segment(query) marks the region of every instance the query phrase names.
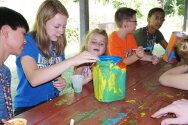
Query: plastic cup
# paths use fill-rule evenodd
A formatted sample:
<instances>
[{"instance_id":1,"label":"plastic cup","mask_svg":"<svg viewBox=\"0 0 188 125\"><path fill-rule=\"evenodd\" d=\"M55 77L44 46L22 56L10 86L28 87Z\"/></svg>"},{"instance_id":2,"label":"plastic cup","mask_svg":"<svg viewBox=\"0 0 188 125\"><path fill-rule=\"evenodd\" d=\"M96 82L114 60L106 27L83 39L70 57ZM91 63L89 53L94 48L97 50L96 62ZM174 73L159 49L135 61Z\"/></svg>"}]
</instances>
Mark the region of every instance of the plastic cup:
<instances>
[{"instance_id":1,"label":"plastic cup","mask_svg":"<svg viewBox=\"0 0 188 125\"><path fill-rule=\"evenodd\" d=\"M75 93L79 93L82 92L82 88L84 76L82 75L77 75L79 74L75 75L72 75L71 80L72 80L73 88L75 92Z\"/></svg>"},{"instance_id":2,"label":"plastic cup","mask_svg":"<svg viewBox=\"0 0 188 125\"><path fill-rule=\"evenodd\" d=\"M11 125L26 125L27 124L27 120L23 118L15 118L8 121Z\"/></svg>"}]
</instances>

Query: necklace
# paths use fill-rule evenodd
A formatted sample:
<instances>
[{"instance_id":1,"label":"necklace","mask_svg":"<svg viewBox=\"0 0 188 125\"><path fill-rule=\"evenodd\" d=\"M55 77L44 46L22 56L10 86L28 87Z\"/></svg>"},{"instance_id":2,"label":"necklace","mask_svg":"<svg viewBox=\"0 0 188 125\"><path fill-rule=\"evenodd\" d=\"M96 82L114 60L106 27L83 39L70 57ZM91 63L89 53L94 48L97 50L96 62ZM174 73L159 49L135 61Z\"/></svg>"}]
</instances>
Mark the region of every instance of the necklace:
<instances>
[{"instance_id":1,"label":"necklace","mask_svg":"<svg viewBox=\"0 0 188 125\"><path fill-rule=\"evenodd\" d=\"M6 66L4 65L0 67L0 80L2 87L1 85L4 97L7 110L8 114L8 118L11 119L13 116L12 103L11 92L10 88L11 82L11 77L10 79L11 75L10 72Z\"/></svg>"},{"instance_id":2,"label":"necklace","mask_svg":"<svg viewBox=\"0 0 188 125\"><path fill-rule=\"evenodd\" d=\"M149 27L146 27L147 37L147 45L146 43L147 47L145 48L151 48L150 50L151 52L154 48L154 45L156 41L156 34L155 33L151 34L149 33L148 28Z\"/></svg>"}]
</instances>

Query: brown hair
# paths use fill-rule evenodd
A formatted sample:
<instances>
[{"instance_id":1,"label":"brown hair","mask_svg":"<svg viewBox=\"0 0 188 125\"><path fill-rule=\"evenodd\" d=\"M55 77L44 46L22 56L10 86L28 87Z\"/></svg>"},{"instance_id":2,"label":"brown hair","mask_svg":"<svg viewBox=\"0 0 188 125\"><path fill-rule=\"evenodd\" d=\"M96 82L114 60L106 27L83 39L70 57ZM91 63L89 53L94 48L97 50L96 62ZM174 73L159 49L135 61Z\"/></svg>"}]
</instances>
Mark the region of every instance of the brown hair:
<instances>
[{"instance_id":1,"label":"brown hair","mask_svg":"<svg viewBox=\"0 0 188 125\"><path fill-rule=\"evenodd\" d=\"M184 62L185 60L188 64L188 36L184 38L183 38L179 41L178 41L176 45L176 49L178 56L184 59Z\"/></svg>"},{"instance_id":2,"label":"brown hair","mask_svg":"<svg viewBox=\"0 0 188 125\"><path fill-rule=\"evenodd\" d=\"M65 7L62 5L60 1L56 0L45 0L40 6L38 10L35 23L33 29L33 35L39 48L43 53L46 58L49 59L50 57L50 49L51 41L48 35L47 34L45 27L46 22L52 18L57 14L59 13L68 17L69 16L67 11ZM64 53L64 50L67 43L65 33L58 39L55 49L56 53L60 54L60 55Z\"/></svg>"},{"instance_id":3,"label":"brown hair","mask_svg":"<svg viewBox=\"0 0 188 125\"><path fill-rule=\"evenodd\" d=\"M87 33L87 35L85 37L84 41L82 42L81 51L82 52L86 50L87 50L87 46L89 42L90 37L95 33L101 34L102 35L106 37L106 42L105 53L103 54L107 54L107 48L108 40L108 36L105 30L104 29L100 29L96 28Z\"/></svg>"},{"instance_id":4,"label":"brown hair","mask_svg":"<svg viewBox=\"0 0 188 125\"><path fill-rule=\"evenodd\" d=\"M121 28L122 27L122 23L125 19L129 19L128 20L132 18L132 17L138 12L130 8L124 7L122 7L118 9L117 10L115 13L115 21L118 28Z\"/></svg>"}]
</instances>

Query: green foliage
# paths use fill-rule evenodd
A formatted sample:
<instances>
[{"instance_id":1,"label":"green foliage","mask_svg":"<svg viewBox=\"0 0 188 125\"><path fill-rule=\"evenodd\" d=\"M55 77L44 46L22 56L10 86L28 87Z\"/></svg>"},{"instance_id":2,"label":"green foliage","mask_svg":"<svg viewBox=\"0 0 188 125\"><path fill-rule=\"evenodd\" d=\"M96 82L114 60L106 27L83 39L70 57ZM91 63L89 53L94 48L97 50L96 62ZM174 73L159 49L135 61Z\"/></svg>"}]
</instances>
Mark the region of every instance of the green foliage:
<instances>
[{"instance_id":1,"label":"green foliage","mask_svg":"<svg viewBox=\"0 0 188 125\"><path fill-rule=\"evenodd\" d=\"M78 29L74 28L67 28L66 31L67 42L70 43L71 42L75 43L73 42L78 42L79 40L79 33Z\"/></svg>"},{"instance_id":2,"label":"green foliage","mask_svg":"<svg viewBox=\"0 0 188 125\"><path fill-rule=\"evenodd\" d=\"M184 0L166 0L166 4L164 5L164 9L166 13L167 14L174 15L178 14L179 15L184 15L184 11L185 7L184 9L185 4L184 6L185 2Z\"/></svg>"},{"instance_id":3,"label":"green foliage","mask_svg":"<svg viewBox=\"0 0 188 125\"><path fill-rule=\"evenodd\" d=\"M124 2L121 0L113 0L112 3L112 4L114 8L118 8L124 5Z\"/></svg>"}]
</instances>

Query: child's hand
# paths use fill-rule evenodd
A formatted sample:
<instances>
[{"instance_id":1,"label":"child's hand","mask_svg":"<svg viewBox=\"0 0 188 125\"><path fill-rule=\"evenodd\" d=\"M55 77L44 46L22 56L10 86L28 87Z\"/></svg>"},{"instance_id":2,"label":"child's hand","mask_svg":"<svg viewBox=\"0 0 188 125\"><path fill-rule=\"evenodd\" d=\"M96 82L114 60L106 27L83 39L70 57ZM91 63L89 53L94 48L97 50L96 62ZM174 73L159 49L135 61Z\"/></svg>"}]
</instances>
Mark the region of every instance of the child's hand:
<instances>
[{"instance_id":1,"label":"child's hand","mask_svg":"<svg viewBox=\"0 0 188 125\"><path fill-rule=\"evenodd\" d=\"M84 85L88 83L92 80L92 73L90 69L89 69L86 76L84 76L83 86Z\"/></svg>"},{"instance_id":2,"label":"child's hand","mask_svg":"<svg viewBox=\"0 0 188 125\"><path fill-rule=\"evenodd\" d=\"M56 89L57 87L57 90L62 91L66 86L66 82L64 78L60 77L59 77L55 79L53 83L53 85Z\"/></svg>"},{"instance_id":3,"label":"child's hand","mask_svg":"<svg viewBox=\"0 0 188 125\"><path fill-rule=\"evenodd\" d=\"M155 65L159 63L159 58L157 56L153 55L151 58L152 65L153 64Z\"/></svg>"},{"instance_id":4,"label":"child's hand","mask_svg":"<svg viewBox=\"0 0 188 125\"><path fill-rule=\"evenodd\" d=\"M139 46L136 50L136 54L138 58L140 58L144 57L145 54L144 51L143 47Z\"/></svg>"},{"instance_id":5,"label":"child's hand","mask_svg":"<svg viewBox=\"0 0 188 125\"><path fill-rule=\"evenodd\" d=\"M161 123L161 125L177 124L188 124L188 114L187 116L188 108L188 100L182 99L181 100L175 101L171 104L161 109L152 115L151 117L155 118L159 118L163 116L167 116L168 113L174 113L176 117L174 118L168 118L164 119Z\"/></svg>"},{"instance_id":6,"label":"child's hand","mask_svg":"<svg viewBox=\"0 0 188 125\"><path fill-rule=\"evenodd\" d=\"M85 52L82 52L79 54L69 59L72 61L70 62L74 65L72 66L77 66L84 63L94 63L98 60L99 60L98 56L96 56L96 55L89 52L87 51L83 51Z\"/></svg>"}]
</instances>

